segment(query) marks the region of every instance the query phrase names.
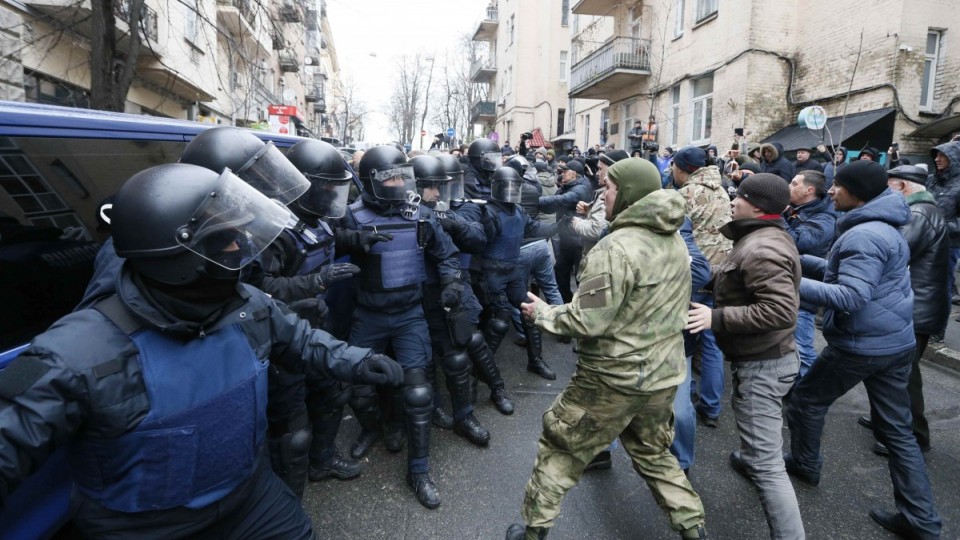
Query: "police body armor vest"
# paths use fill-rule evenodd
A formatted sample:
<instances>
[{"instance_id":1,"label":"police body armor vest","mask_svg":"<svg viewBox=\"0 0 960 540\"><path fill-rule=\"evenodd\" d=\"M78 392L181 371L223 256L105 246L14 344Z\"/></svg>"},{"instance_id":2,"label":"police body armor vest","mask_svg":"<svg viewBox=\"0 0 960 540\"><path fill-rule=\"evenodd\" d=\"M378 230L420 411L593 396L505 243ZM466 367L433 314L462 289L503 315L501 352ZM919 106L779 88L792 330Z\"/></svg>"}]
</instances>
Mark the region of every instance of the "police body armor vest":
<instances>
[{"instance_id":1,"label":"police body armor vest","mask_svg":"<svg viewBox=\"0 0 960 540\"><path fill-rule=\"evenodd\" d=\"M386 215L379 214L358 200L350 206L354 216L361 230L393 234L393 241L374 243L368 252L357 257L357 264L361 269L359 276L359 287L368 291L386 291L406 288L419 287L426 279L424 251L418 240L418 222L419 212L410 220L398 214Z\"/></svg>"},{"instance_id":2,"label":"police body armor vest","mask_svg":"<svg viewBox=\"0 0 960 540\"><path fill-rule=\"evenodd\" d=\"M487 244L483 253L484 267L511 267L516 264L520 254L520 249L525 230L525 224L522 212L518 206L512 204L512 213L497 204L488 204L483 211L493 212L500 225L498 236Z\"/></svg>"},{"instance_id":3,"label":"police body armor vest","mask_svg":"<svg viewBox=\"0 0 960 540\"><path fill-rule=\"evenodd\" d=\"M97 308L110 318L127 333L139 351L139 362L150 405L149 412L134 430L112 439L80 439L69 456L78 490L106 507L119 512L137 512L168 509L176 507L200 508L218 501L250 478L257 465L266 430L267 372L269 361L258 359L239 323L228 325L204 337L186 341L149 328L128 330L98 304ZM125 310L118 297L114 296L102 302L118 304Z\"/></svg>"},{"instance_id":4,"label":"police body armor vest","mask_svg":"<svg viewBox=\"0 0 960 540\"><path fill-rule=\"evenodd\" d=\"M335 237L329 226L321 220L318 227L310 227L306 228L316 237L316 241L304 232L284 228L284 233L292 238L298 250L298 258L300 262L293 270L292 275L304 275L317 272L323 266L333 263L335 259Z\"/></svg>"}]
</instances>

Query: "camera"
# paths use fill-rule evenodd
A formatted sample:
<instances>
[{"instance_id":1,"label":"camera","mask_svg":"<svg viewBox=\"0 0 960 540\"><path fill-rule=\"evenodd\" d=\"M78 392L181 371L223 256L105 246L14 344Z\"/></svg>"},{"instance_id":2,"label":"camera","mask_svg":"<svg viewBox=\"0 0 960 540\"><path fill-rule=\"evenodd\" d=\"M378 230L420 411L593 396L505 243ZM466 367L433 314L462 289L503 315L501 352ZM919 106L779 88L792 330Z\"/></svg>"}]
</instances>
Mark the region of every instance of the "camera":
<instances>
[{"instance_id":1,"label":"camera","mask_svg":"<svg viewBox=\"0 0 960 540\"><path fill-rule=\"evenodd\" d=\"M659 144L654 141L644 141L642 145L643 150L650 152L655 152L659 151Z\"/></svg>"},{"instance_id":2,"label":"camera","mask_svg":"<svg viewBox=\"0 0 960 540\"><path fill-rule=\"evenodd\" d=\"M522 133L520 137L521 140L528 140L533 138L533 136L531 132L524 132L526 133Z\"/></svg>"}]
</instances>

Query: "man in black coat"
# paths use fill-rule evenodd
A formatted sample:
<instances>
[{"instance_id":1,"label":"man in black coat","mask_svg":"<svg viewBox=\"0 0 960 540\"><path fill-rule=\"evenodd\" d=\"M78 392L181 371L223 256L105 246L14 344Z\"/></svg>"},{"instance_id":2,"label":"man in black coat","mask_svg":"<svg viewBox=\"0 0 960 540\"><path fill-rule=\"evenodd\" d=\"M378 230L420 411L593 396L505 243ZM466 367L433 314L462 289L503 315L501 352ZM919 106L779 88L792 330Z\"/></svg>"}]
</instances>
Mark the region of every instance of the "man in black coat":
<instances>
[{"instance_id":1,"label":"man in black coat","mask_svg":"<svg viewBox=\"0 0 960 540\"><path fill-rule=\"evenodd\" d=\"M561 186L554 196L543 196L539 198L540 213L556 213L558 223L575 216L577 203L592 201L594 189L584 174L583 163L574 159L558 166L561 177ZM556 258L555 271L559 290L564 302L570 302L573 296L571 281L582 256L582 245L580 237L565 224L559 228L559 241L554 245Z\"/></svg>"},{"instance_id":2,"label":"man in black coat","mask_svg":"<svg viewBox=\"0 0 960 540\"><path fill-rule=\"evenodd\" d=\"M910 221L899 228L910 248L910 267L911 285L914 295L913 319L917 345L907 389L911 400L912 430L922 451L927 452L930 447L930 434L927 420L924 415L924 403L919 362L928 343L930 336L944 331L950 311L949 298L947 294L947 279L949 252L949 241L946 224L933 196L923 185L926 179L926 173L921 167L903 165L890 170L888 184L891 189L902 194L910 207L911 213ZM879 455L886 456L890 453L884 444L877 441L872 450ZM868 424L869 417L862 417L861 424Z\"/></svg>"},{"instance_id":3,"label":"man in black coat","mask_svg":"<svg viewBox=\"0 0 960 540\"><path fill-rule=\"evenodd\" d=\"M778 142L772 143L765 143L760 146L760 152L761 158L760 162L761 172L776 174L782 178L788 183L794 178L795 172L793 164L784 157L784 153L782 145Z\"/></svg>"}]
</instances>

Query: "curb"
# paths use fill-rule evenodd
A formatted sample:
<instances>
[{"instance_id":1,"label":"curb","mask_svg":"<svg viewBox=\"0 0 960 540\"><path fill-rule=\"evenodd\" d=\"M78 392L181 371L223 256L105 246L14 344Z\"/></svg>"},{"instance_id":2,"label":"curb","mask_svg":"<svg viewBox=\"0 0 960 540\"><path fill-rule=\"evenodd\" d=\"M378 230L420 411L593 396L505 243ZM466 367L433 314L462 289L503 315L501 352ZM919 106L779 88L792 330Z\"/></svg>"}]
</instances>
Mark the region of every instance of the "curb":
<instances>
[{"instance_id":1,"label":"curb","mask_svg":"<svg viewBox=\"0 0 960 540\"><path fill-rule=\"evenodd\" d=\"M923 359L934 364L959 372L960 372L960 353L941 344L930 344L924 352Z\"/></svg>"}]
</instances>

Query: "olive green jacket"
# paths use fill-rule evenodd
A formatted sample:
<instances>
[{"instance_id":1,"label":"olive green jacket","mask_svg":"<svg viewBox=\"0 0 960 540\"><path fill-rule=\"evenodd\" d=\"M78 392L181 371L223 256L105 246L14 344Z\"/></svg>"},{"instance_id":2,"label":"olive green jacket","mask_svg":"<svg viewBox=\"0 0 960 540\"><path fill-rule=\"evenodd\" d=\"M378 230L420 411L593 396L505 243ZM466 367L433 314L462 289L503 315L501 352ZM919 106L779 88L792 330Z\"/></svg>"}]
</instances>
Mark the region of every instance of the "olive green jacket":
<instances>
[{"instance_id":1,"label":"olive green jacket","mask_svg":"<svg viewBox=\"0 0 960 540\"><path fill-rule=\"evenodd\" d=\"M548 332L578 338L578 369L600 377L612 390L620 392L648 392L680 385L686 376L686 365L681 332L686 323L691 285L691 277L687 247L678 233L684 219L684 198L673 190L663 190L649 194L616 216L611 225L609 234L602 238L583 260L579 277L580 285L570 304L558 306L538 304L535 324Z\"/></svg>"}]
</instances>

